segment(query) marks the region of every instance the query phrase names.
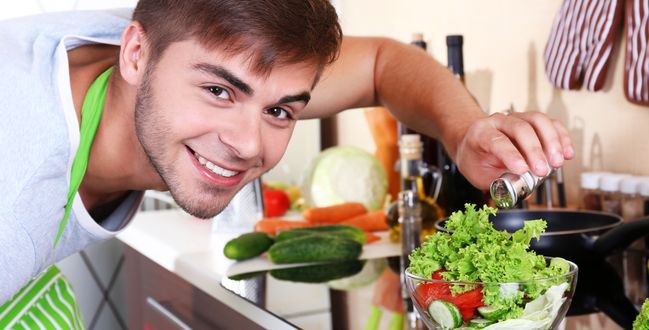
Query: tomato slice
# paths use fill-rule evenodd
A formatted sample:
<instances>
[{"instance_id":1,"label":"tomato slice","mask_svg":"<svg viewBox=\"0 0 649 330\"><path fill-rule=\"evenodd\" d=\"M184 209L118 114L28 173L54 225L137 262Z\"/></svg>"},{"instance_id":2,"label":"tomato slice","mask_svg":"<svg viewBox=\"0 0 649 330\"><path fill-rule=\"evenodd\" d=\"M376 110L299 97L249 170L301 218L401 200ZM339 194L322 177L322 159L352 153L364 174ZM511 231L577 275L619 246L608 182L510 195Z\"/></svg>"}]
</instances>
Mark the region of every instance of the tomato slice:
<instances>
[{"instance_id":1,"label":"tomato slice","mask_svg":"<svg viewBox=\"0 0 649 330\"><path fill-rule=\"evenodd\" d=\"M449 288L447 284L441 283L423 283L418 285L415 291L414 295L415 299L419 305L426 308L432 301L437 300L447 300L451 297L451 293Z\"/></svg>"},{"instance_id":2,"label":"tomato slice","mask_svg":"<svg viewBox=\"0 0 649 330\"><path fill-rule=\"evenodd\" d=\"M477 307L484 306L482 290L480 287L469 291L454 295L451 293L449 285L445 283L438 282L436 283L421 283L415 290L414 296L417 303L426 308L433 300L444 300L452 303L458 307L461 311L465 310L467 317L471 316L472 317ZM446 270L440 269L431 275L432 279L437 280L443 280L442 274Z\"/></svg>"},{"instance_id":3,"label":"tomato slice","mask_svg":"<svg viewBox=\"0 0 649 330\"><path fill-rule=\"evenodd\" d=\"M453 303L461 309L464 308L475 308L479 307L484 306L484 302L481 300L484 298L480 287L475 289L471 290L451 297L449 301Z\"/></svg>"},{"instance_id":4,"label":"tomato slice","mask_svg":"<svg viewBox=\"0 0 649 330\"><path fill-rule=\"evenodd\" d=\"M439 270L434 272L433 273L431 277L431 278L435 280L443 280L442 275L446 270L442 269Z\"/></svg>"},{"instance_id":5,"label":"tomato slice","mask_svg":"<svg viewBox=\"0 0 649 330\"><path fill-rule=\"evenodd\" d=\"M473 318L475 314L476 308L459 308L460 312L462 315L464 321L467 321Z\"/></svg>"}]
</instances>

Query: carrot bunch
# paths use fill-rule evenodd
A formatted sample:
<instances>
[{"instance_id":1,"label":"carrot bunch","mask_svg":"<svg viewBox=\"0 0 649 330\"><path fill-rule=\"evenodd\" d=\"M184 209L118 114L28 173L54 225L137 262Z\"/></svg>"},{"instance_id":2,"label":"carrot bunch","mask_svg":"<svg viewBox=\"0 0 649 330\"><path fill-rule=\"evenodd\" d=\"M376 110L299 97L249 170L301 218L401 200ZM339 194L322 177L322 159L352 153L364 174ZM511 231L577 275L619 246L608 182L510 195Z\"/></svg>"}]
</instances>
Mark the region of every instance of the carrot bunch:
<instances>
[{"instance_id":1,"label":"carrot bunch","mask_svg":"<svg viewBox=\"0 0 649 330\"><path fill-rule=\"evenodd\" d=\"M368 212L364 205L360 203L350 202L326 207L317 207L306 209L302 214L305 221L298 221L273 218L266 218L259 221L255 227L255 231L262 231L272 236L276 235L280 231L295 228L301 228L315 226L337 224L350 225L355 226L365 231L368 244L381 238L371 232L378 231L388 230L385 214L383 210Z\"/></svg>"}]
</instances>

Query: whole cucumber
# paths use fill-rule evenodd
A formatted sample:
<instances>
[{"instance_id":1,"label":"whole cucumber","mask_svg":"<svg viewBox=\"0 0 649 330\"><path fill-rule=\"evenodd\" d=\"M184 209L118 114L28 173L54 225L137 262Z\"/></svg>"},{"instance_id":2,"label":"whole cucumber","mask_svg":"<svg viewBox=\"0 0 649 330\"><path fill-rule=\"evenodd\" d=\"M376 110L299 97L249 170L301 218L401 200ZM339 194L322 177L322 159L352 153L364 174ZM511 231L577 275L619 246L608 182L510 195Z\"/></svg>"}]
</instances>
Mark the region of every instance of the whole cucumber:
<instances>
[{"instance_id":1,"label":"whole cucumber","mask_svg":"<svg viewBox=\"0 0 649 330\"><path fill-rule=\"evenodd\" d=\"M353 260L358 258L362 250L362 245L354 240L327 235L313 234L286 240L274 244L268 251L268 256L273 263L292 263L307 262L334 261Z\"/></svg>"},{"instance_id":2,"label":"whole cucumber","mask_svg":"<svg viewBox=\"0 0 649 330\"><path fill-rule=\"evenodd\" d=\"M224 254L227 258L237 260L243 260L252 258L260 255L269 249L274 242L274 240L264 232L252 232L250 233L243 234L238 237L231 240L224 246Z\"/></svg>"},{"instance_id":3,"label":"whole cucumber","mask_svg":"<svg viewBox=\"0 0 649 330\"><path fill-rule=\"evenodd\" d=\"M304 266L292 268L276 269L270 271L271 276L277 279L296 282L315 283L322 283L355 275L361 271L364 263L358 259L339 262Z\"/></svg>"},{"instance_id":4,"label":"whole cucumber","mask_svg":"<svg viewBox=\"0 0 649 330\"><path fill-rule=\"evenodd\" d=\"M338 237L351 239L363 244L366 242L365 232L358 227L347 225L329 225L325 226L321 226L302 228L298 228L282 231L277 234L275 238L276 243L286 240L313 234L321 234L332 235Z\"/></svg>"}]
</instances>

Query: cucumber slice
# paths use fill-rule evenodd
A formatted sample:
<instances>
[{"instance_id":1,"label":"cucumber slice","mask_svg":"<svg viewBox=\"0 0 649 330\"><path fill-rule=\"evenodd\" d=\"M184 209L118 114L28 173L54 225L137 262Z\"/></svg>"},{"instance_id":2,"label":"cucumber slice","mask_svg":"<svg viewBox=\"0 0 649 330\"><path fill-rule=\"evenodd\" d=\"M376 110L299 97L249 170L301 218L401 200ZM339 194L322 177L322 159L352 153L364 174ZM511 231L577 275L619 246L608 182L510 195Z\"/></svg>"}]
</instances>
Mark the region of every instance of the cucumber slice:
<instances>
[{"instance_id":1,"label":"cucumber slice","mask_svg":"<svg viewBox=\"0 0 649 330\"><path fill-rule=\"evenodd\" d=\"M441 300L435 300L429 304L428 309L431 316L442 328L447 329L454 329L459 327L463 324L463 319L458 307L451 303L447 301Z\"/></svg>"},{"instance_id":2,"label":"cucumber slice","mask_svg":"<svg viewBox=\"0 0 649 330\"><path fill-rule=\"evenodd\" d=\"M502 308L498 308L490 306L485 306L477 308L478 313L483 317L488 320L492 320L495 321L499 319L506 311L506 309Z\"/></svg>"},{"instance_id":3,"label":"cucumber slice","mask_svg":"<svg viewBox=\"0 0 649 330\"><path fill-rule=\"evenodd\" d=\"M469 321L468 326L471 327L481 329L485 327L495 323L496 321L479 318L475 319L473 319Z\"/></svg>"}]
</instances>

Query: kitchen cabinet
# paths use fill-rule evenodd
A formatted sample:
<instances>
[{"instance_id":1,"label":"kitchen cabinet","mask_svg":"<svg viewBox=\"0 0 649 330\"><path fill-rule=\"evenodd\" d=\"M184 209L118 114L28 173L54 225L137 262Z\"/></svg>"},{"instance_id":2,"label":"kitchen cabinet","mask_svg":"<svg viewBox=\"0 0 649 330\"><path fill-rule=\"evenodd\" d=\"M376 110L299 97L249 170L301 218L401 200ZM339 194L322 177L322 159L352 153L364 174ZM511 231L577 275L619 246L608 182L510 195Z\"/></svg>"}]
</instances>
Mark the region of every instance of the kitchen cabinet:
<instances>
[{"instance_id":1,"label":"kitchen cabinet","mask_svg":"<svg viewBox=\"0 0 649 330\"><path fill-rule=\"evenodd\" d=\"M227 328L250 329L264 329L228 306L209 296L201 290L142 255L132 248L127 247L125 253L127 280L127 299L129 307L128 316L128 327L132 329L204 329Z\"/></svg>"}]
</instances>

